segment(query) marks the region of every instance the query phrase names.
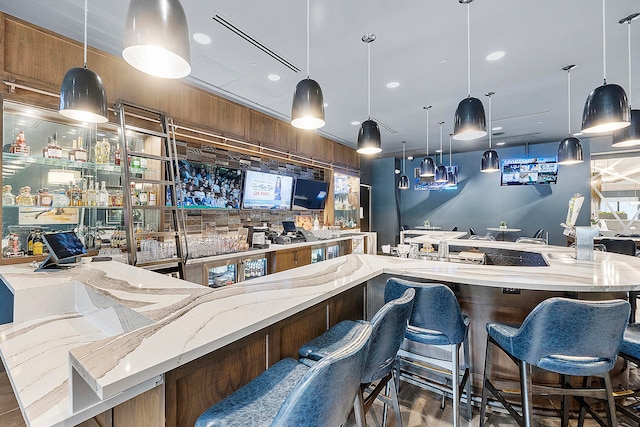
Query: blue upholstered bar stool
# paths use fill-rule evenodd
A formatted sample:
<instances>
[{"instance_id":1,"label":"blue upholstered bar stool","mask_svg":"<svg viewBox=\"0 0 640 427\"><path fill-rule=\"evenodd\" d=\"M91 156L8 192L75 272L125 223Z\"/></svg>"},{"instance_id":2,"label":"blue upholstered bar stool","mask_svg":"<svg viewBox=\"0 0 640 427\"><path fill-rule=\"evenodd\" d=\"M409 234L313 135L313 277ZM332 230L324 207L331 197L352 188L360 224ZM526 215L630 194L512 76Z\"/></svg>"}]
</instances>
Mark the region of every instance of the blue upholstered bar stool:
<instances>
[{"instance_id":1,"label":"blue upholstered bar stool","mask_svg":"<svg viewBox=\"0 0 640 427\"><path fill-rule=\"evenodd\" d=\"M400 372L400 379L429 390L434 389L449 393L453 396L453 426L459 426L460 409L459 404L461 395L460 390L464 388L467 395L467 419L471 420L471 394L469 366L470 356L468 338L469 317L463 314L453 291L445 285L434 283L420 283L392 278L387 283L384 300L393 298L411 288L416 290L414 306L404 340L398 353ZM460 363L459 351L463 348L464 364ZM435 377L445 381L435 381Z\"/></svg>"},{"instance_id":2,"label":"blue upholstered bar stool","mask_svg":"<svg viewBox=\"0 0 640 427\"><path fill-rule=\"evenodd\" d=\"M532 426L532 394L562 395L562 426L568 425L569 411L569 396L573 395L581 405L581 416L585 407L601 425L617 426L613 393L609 371L614 366L629 316L630 307L628 302L621 300L599 301L582 301L563 298L550 298L537 305L525 319L520 327L497 323L487 323L487 347L485 363L480 426L484 426L489 392L507 409L520 426ZM492 355L495 346L503 351L519 366L522 407L521 414L503 397L508 391L497 389L491 381ZM560 374L562 387L532 385L532 367ZM604 383L604 388L595 389L566 387L566 376L600 377ZM607 403L607 422L603 421L588 405L583 398L588 396L604 398Z\"/></svg>"},{"instance_id":3,"label":"blue upholstered bar stool","mask_svg":"<svg viewBox=\"0 0 640 427\"><path fill-rule=\"evenodd\" d=\"M406 331L408 320L412 310L415 291L408 288L399 298L390 300L375 314L371 321L372 329L369 348L366 360L360 379L360 388L356 395L354 403L354 409L357 427L366 427L366 414L377 397L384 403L383 416L383 425L386 425L387 405L393 405L398 425L402 427L402 423L395 382L393 378L393 369L397 353ZM336 348L351 340L354 332L365 321L351 321L347 320L339 323L320 336L302 346L299 351L300 361L312 365L323 359ZM373 390L369 390L369 385L377 382ZM386 388L385 394L382 394L382 388Z\"/></svg>"},{"instance_id":4,"label":"blue upholstered bar stool","mask_svg":"<svg viewBox=\"0 0 640 427\"><path fill-rule=\"evenodd\" d=\"M283 359L272 366L250 382L203 413L196 422L196 427L231 426L245 427L264 426L310 426L328 427L339 426L345 423L352 406L359 384L360 377L367 353L372 326L364 323L354 327L352 338L346 345L337 349L312 367L303 364L292 358Z\"/></svg>"},{"instance_id":5,"label":"blue upholstered bar stool","mask_svg":"<svg viewBox=\"0 0 640 427\"><path fill-rule=\"evenodd\" d=\"M640 323L633 323L628 326L624 334L624 337L620 347L620 356L640 367ZM624 415L640 425L640 414L637 409L633 411L630 406L626 406L622 403L617 403L616 406ZM637 408L637 402L635 399L632 406ZM639 392L635 391L634 395L637 396Z\"/></svg>"}]
</instances>

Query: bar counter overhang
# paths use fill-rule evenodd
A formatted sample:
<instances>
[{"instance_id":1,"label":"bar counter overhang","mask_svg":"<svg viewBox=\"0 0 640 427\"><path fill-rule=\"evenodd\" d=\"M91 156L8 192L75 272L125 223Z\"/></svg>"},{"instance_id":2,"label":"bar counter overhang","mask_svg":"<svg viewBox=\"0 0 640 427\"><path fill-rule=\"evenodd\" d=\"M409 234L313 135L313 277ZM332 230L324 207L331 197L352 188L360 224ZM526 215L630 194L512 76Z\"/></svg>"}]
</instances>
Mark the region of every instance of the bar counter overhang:
<instances>
[{"instance_id":1,"label":"bar counter overhang","mask_svg":"<svg viewBox=\"0 0 640 427\"><path fill-rule=\"evenodd\" d=\"M411 259L371 255L349 255L214 290L195 284L114 262L82 264L70 270L52 273L35 273L29 264L0 266L0 277L14 295L14 322L0 327L0 354L28 426L75 425L161 383L165 373L241 339L384 274L466 285L488 289L514 288L525 291L559 292L608 297L640 289L640 258L602 252L596 253L594 261L580 261L573 258L574 249L537 245L518 245L518 249L542 254L549 266L513 267ZM513 244L498 242L476 242L475 246L513 249ZM487 316L472 316L472 322L484 322Z\"/></svg>"}]
</instances>

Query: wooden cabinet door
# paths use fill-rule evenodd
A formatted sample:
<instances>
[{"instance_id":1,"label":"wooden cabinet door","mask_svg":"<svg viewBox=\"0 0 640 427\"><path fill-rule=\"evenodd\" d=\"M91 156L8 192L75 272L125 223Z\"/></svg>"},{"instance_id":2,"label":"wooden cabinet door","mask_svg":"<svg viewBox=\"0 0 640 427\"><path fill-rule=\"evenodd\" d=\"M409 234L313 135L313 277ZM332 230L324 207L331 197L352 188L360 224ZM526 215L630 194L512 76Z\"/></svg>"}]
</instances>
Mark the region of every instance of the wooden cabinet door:
<instances>
[{"instance_id":1,"label":"wooden cabinet door","mask_svg":"<svg viewBox=\"0 0 640 427\"><path fill-rule=\"evenodd\" d=\"M295 248L280 250L276 251L272 257L272 267L271 271L274 273L310 264L311 262L311 251L310 247L305 247L301 248Z\"/></svg>"}]
</instances>

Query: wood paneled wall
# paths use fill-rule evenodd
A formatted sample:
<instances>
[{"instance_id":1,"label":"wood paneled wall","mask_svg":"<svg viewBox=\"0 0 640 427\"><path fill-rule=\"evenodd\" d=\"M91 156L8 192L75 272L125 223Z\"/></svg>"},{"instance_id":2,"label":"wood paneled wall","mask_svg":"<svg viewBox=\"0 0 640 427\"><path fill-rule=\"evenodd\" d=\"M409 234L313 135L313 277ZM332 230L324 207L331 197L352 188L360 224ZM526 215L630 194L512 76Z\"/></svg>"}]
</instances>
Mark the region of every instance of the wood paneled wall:
<instances>
[{"instance_id":1,"label":"wood paneled wall","mask_svg":"<svg viewBox=\"0 0 640 427\"><path fill-rule=\"evenodd\" d=\"M359 169L359 158L353 149L323 137L312 131L299 130L287 123L176 80L166 80L147 75L131 67L123 59L89 47L87 60L88 67L102 77L110 104L121 98L147 107L165 111L178 124L205 130L307 157ZM5 14L0 14L0 66L4 80L10 80L57 94L64 75L69 68L82 66L83 60L82 44ZM16 88L16 94L10 94L8 86L3 86L1 93L7 98L55 109L59 99Z\"/></svg>"}]
</instances>

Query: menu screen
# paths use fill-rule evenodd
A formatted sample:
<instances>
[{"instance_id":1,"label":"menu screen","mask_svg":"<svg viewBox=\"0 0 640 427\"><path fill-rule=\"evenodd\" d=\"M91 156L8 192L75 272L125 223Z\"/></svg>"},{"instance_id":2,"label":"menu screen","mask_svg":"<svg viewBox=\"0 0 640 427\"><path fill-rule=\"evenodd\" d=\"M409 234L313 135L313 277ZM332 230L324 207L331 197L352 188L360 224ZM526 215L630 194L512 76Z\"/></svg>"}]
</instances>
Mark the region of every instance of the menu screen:
<instances>
[{"instance_id":1,"label":"menu screen","mask_svg":"<svg viewBox=\"0 0 640 427\"><path fill-rule=\"evenodd\" d=\"M293 185L293 177L247 170L245 175L243 192L242 209L268 209L287 210L291 209L291 204Z\"/></svg>"},{"instance_id":2,"label":"menu screen","mask_svg":"<svg viewBox=\"0 0 640 427\"><path fill-rule=\"evenodd\" d=\"M505 186L516 185L555 184L557 181L558 165L555 157L539 157L535 158L506 159L501 161L501 185Z\"/></svg>"}]
</instances>

